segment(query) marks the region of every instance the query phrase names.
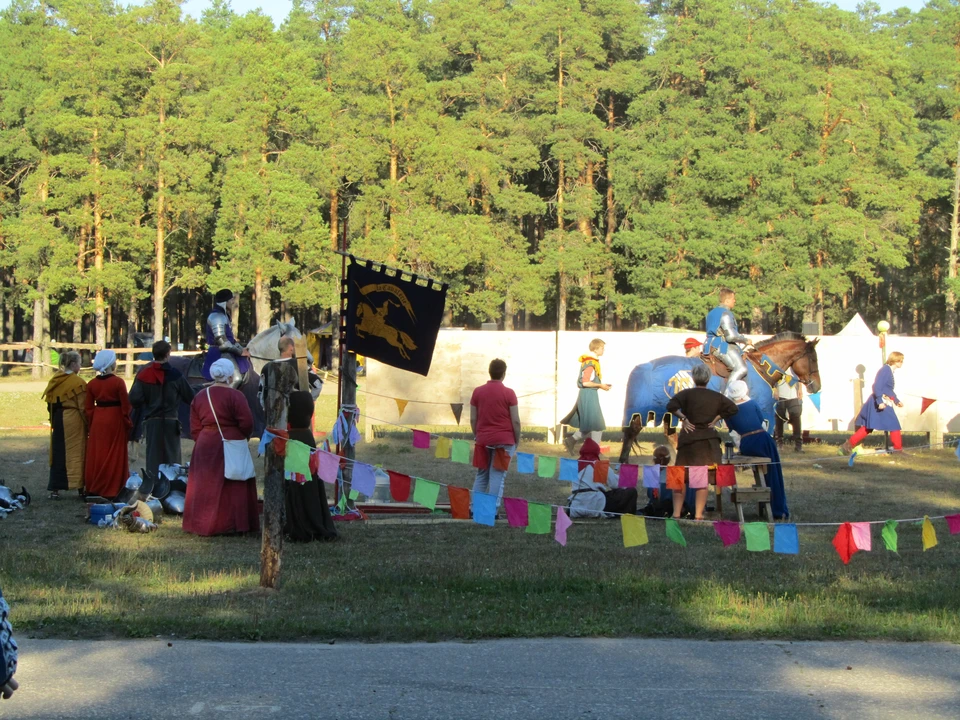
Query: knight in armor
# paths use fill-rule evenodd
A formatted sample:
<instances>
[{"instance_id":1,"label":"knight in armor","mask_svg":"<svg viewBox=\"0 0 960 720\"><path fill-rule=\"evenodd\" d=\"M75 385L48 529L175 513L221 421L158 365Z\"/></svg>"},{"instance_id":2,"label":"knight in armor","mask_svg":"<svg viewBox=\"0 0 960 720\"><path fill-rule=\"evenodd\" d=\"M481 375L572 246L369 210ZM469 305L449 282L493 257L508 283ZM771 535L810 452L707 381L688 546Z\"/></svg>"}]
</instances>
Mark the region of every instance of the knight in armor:
<instances>
[{"instance_id":1,"label":"knight in armor","mask_svg":"<svg viewBox=\"0 0 960 720\"><path fill-rule=\"evenodd\" d=\"M239 301L232 291L224 289L217 292L215 296L215 305L212 311L208 314L205 331L206 335L207 350L202 372L203 377L209 381L212 380L210 369L214 362L224 357L232 360L236 365L240 378L245 375L252 369L249 352L237 343L231 325L230 316Z\"/></svg>"},{"instance_id":2,"label":"knight in armor","mask_svg":"<svg viewBox=\"0 0 960 720\"><path fill-rule=\"evenodd\" d=\"M748 338L740 334L732 310L735 305L736 296L734 291L728 288L722 288L719 292L719 304L708 313L706 320L706 340L704 344L704 351L720 359L729 371L726 388L730 387L731 383L737 380L746 380L747 369L739 344L743 344L747 350L751 348ZM725 388L724 394L728 394Z\"/></svg>"}]
</instances>

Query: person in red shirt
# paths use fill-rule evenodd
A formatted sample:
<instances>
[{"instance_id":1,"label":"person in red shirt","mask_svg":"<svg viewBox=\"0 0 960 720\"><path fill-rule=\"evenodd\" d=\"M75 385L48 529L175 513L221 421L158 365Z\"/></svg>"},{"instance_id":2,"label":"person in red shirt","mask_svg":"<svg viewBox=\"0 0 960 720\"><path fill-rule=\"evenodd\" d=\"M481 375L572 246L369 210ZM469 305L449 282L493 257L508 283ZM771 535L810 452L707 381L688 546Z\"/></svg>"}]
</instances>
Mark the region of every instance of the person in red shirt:
<instances>
[{"instance_id":1,"label":"person in red shirt","mask_svg":"<svg viewBox=\"0 0 960 720\"><path fill-rule=\"evenodd\" d=\"M476 476L473 491L496 495L498 508L502 497L506 469L498 469L497 454L497 449L501 449L507 453L507 465L515 452L520 438L520 423L517 398L515 392L503 384L507 366L502 359L494 359L489 366L490 380L484 385L475 389L471 399L471 427L479 450L475 453Z\"/></svg>"}]
</instances>

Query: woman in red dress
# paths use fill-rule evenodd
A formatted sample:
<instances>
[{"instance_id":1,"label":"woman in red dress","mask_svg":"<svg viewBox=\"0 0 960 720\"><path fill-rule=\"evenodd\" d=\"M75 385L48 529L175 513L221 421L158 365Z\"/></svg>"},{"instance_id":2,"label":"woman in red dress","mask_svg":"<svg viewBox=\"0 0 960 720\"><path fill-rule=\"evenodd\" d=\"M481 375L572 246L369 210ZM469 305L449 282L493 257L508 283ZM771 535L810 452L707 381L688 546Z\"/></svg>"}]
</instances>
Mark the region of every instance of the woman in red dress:
<instances>
[{"instance_id":1,"label":"woman in red dress","mask_svg":"<svg viewBox=\"0 0 960 720\"><path fill-rule=\"evenodd\" d=\"M183 518L183 531L203 536L259 531L259 510L255 477L243 482L224 478L224 456L222 439L241 440L249 438L253 428L253 417L245 397L241 392L229 387L235 368L229 360L221 359L214 363L210 371L215 383L196 395L191 404L191 436L196 442L191 458Z\"/></svg>"},{"instance_id":2,"label":"woman in red dress","mask_svg":"<svg viewBox=\"0 0 960 720\"><path fill-rule=\"evenodd\" d=\"M116 367L116 355L114 351L105 349L98 352L92 365L99 375L88 383L85 401L85 412L88 430L85 464L85 474L86 494L112 499L118 495L129 475L127 442L131 426L131 409L125 382L114 374Z\"/></svg>"}]
</instances>

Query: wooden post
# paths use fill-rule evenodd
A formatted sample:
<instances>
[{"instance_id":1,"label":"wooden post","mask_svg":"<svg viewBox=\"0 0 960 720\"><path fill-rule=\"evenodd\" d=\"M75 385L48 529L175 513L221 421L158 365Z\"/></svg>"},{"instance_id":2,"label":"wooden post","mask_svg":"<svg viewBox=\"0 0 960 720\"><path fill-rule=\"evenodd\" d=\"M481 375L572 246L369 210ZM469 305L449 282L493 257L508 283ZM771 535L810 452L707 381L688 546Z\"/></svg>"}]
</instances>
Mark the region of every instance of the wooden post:
<instances>
[{"instance_id":1,"label":"wooden post","mask_svg":"<svg viewBox=\"0 0 960 720\"><path fill-rule=\"evenodd\" d=\"M298 381L300 390L306 391L310 390L307 361L308 357L306 338L302 336L294 339L297 364Z\"/></svg>"},{"instance_id":2,"label":"wooden post","mask_svg":"<svg viewBox=\"0 0 960 720\"><path fill-rule=\"evenodd\" d=\"M260 587L276 589L279 582L282 558L284 515L283 458L274 451L273 443L269 443L266 448L265 465L264 498ZM265 373L265 388L264 399L267 428L286 429L289 397L297 382L297 370L293 364L284 361Z\"/></svg>"},{"instance_id":3,"label":"wooden post","mask_svg":"<svg viewBox=\"0 0 960 720\"><path fill-rule=\"evenodd\" d=\"M354 352L346 351L344 355L341 371L341 409L349 428L355 420L356 414L356 356ZM352 489L352 477L353 461L355 457L355 447L350 438L351 434L347 433L342 445L343 456L349 461L345 463L342 474L345 488ZM347 504L351 509L355 506L355 502L348 499Z\"/></svg>"}]
</instances>

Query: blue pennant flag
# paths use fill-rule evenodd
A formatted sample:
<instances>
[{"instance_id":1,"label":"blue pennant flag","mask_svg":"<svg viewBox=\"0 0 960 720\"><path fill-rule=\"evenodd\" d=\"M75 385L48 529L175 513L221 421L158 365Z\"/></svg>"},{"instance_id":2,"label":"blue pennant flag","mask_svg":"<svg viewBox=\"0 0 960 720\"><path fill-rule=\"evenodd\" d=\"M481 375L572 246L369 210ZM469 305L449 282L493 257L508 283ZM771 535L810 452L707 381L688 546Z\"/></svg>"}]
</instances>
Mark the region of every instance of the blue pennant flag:
<instances>
[{"instance_id":1,"label":"blue pennant flag","mask_svg":"<svg viewBox=\"0 0 960 720\"><path fill-rule=\"evenodd\" d=\"M815 393L809 393L808 396L818 412L820 412L821 408L821 403L820 392Z\"/></svg>"}]
</instances>

